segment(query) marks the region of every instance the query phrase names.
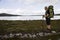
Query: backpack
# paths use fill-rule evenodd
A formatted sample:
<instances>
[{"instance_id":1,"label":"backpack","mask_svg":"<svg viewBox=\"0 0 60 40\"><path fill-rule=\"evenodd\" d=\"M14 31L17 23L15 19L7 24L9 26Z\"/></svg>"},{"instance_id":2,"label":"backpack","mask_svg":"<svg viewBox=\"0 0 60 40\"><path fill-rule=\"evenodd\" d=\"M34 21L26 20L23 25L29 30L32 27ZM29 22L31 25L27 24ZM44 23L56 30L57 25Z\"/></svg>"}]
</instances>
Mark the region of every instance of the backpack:
<instances>
[{"instance_id":1,"label":"backpack","mask_svg":"<svg viewBox=\"0 0 60 40\"><path fill-rule=\"evenodd\" d=\"M48 9L49 11L49 15L50 13L49 18L53 18L54 16L54 10L52 5L50 5Z\"/></svg>"}]
</instances>

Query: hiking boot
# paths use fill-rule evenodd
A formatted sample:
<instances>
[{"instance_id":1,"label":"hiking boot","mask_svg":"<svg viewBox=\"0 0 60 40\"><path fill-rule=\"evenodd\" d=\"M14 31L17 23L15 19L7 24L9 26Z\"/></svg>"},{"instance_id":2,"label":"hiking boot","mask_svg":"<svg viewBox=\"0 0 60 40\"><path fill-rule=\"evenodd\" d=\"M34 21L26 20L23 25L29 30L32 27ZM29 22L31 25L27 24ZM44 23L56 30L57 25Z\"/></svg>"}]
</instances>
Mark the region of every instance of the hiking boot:
<instances>
[{"instance_id":1,"label":"hiking boot","mask_svg":"<svg viewBox=\"0 0 60 40\"><path fill-rule=\"evenodd\" d=\"M47 33L53 33L51 32L52 30L51 29L47 29L46 32Z\"/></svg>"}]
</instances>

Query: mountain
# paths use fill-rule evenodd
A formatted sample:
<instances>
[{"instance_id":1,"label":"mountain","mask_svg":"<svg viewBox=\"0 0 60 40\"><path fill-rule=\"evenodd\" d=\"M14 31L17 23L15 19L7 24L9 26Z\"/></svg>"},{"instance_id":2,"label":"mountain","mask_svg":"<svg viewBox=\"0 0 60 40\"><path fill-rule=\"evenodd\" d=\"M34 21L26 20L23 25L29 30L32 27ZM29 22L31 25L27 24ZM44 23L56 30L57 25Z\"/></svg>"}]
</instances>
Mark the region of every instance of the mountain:
<instances>
[{"instance_id":1,"label":"mountain","mask_svg":"<svg viewBox=\"0 0 60 40\"><path fill-rule=\"evenodd\" d=\"M0 16L20 16L18 15L9 14L5 13L1 13Z\"/></svg>"}]
</instances>

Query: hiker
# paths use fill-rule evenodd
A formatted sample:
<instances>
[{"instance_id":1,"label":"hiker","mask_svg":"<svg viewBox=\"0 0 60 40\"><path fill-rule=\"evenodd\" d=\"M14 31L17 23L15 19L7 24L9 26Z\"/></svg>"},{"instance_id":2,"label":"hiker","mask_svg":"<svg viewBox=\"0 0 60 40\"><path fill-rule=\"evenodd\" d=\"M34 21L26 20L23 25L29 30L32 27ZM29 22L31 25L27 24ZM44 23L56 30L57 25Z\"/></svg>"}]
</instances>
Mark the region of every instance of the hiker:
<instances>
[{"instance_id":1,"label":"hiker","mask_svg":"<svg viewBox=\"0 0 60 40\"><path fill-rule=\"evenodd\" d=\"M47 28L47 29L50 33L52 31L51 28L51 18L52 18L54 14L53 7L51 4L48 8L46 5L45 10L46 11L44 16L46 20Z\"/></svg>"}]
</instances>

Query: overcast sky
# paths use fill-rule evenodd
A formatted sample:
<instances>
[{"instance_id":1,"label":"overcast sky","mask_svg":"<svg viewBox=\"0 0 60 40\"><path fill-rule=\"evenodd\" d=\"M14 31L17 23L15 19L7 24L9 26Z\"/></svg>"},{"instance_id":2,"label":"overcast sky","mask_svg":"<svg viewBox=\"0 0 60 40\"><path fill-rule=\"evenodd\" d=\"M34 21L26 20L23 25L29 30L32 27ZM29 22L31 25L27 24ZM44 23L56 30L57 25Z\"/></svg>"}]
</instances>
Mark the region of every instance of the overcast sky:
<instances>
[{"instance_id":1,"label":"overcast sky","mask_svg":"<svg viewBox=\"0 0 60 40\"><path fill-rule=\"evenodd\" d=\"M12 14L23 14L21 15L26 14L42 14L43 13L44 15L44 8L45 6L54 5L55 13L60 13L60 0L0 0L0 13L3 12L9 13Z\"/></svg>"}]
</instances>

